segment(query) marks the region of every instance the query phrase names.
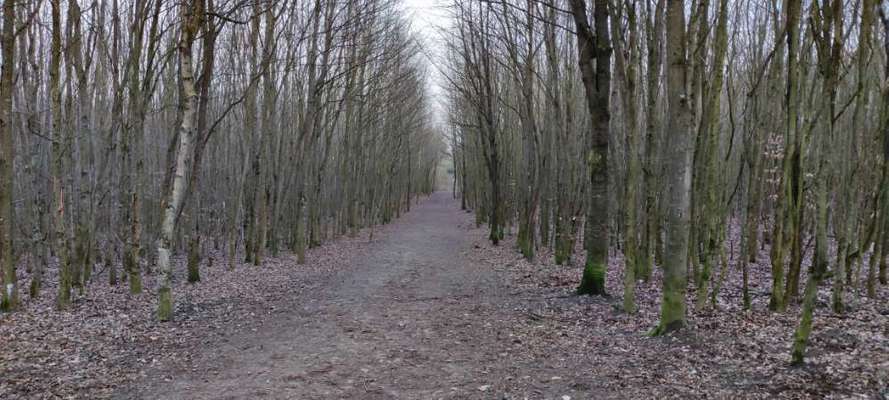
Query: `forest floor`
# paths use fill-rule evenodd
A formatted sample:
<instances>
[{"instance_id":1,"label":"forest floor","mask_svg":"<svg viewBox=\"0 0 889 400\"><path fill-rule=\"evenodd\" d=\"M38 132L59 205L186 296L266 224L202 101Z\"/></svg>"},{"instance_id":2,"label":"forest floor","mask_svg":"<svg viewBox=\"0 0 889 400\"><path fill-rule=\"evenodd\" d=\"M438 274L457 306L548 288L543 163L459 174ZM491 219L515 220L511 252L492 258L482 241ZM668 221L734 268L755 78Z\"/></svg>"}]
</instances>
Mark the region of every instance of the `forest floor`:
<instances>
[{"instance_id":1,"label":"forest floor","mask_svg":"<svg viewBox=\"0 0 889 400\"><path fill-rule=\"evenodd\" d=\"M307 265L297 265L291 256L269 259L261 267L239 266L231 273L220 265L204 267L204 281L197 285L176 284L177 320L162 324L152 321L154 301L150 291L138 296L127 295L125 286L96 285L67 312L53 311L51 288L41 300L27 302L22 312L0 316L0 398L233 399L561 399L658 398L888 398L889 390L889 291L883 286L875 302L849 296L850 311L841 317L829 313L825 290L816 317L808 365L797 368L788 366L790 339L799 314L795 306L782 315L767 312L768 270L752 270L753 310L741 312L736 270L728 273L717 311L690 312L690 329L675 336L651 338L645 334L656 323L659 300L658 275L638 288L639 313L629 316L619 311L622 276L617 256L609 269L608 290L616 296L602 298L573 296L580 274L580 267L526 262L516 253L512 236L496 248L487 243L485 230L474 227L472 215L461 211L447 193L437 193L391 224L352 238L343 238L311 251Z\"/></svg>"}]
</instances>

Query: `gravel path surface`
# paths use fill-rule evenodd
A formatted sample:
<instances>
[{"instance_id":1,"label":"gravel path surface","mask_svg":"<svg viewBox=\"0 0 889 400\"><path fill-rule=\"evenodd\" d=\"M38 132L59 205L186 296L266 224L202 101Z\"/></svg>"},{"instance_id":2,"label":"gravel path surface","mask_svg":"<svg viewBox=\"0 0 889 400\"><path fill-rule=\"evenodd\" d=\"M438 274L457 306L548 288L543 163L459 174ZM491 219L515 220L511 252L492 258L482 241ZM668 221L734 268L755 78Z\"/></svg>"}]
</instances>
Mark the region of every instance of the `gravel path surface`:
<instances>
[{"instance_id":1,"label":"gravel path surface","mask_svg":"<svg viewBox=\"0 0 889 400\"><path fill-rule=\"evenodd\" d=\"M180 347L189 355L186 363L160 363L140 372L144 379L113 397L124 399L550 399L555 400L665 398L688 399L759 399L888 398L889 322L885 288L881 288L876 301L853 297L848 314L834 316L827 307L830 291L823 287L808 362L803 368L789 367L789 346L799 313L797 307L778 315L766 309L768 280L767 266L755 266L753 311L741 311L737 274L729 275L717 310L689 311L690 328L677 335L652 338L645 333L657 322L660 301L659 274L637 287L638 314L620 313L622 272L621 259L613 258L607 274L609 297L574 296L581 266L552 266L550 253L540 252L537 262L527 262L516 252L513 235L497 247L489 245L484 228L476 228L472 215L461 211L448 193L436 193L393 223L377 230L372 241L334 243L327 249L342 258L308 275L312 265L292 266L282 258L280 268L294 272L277 285L263 282L267 300L252 303L242 324L226 323L223 334ZM198 336L195 326L184 331ZM232 312L245 315L241 305Z\"/></svg>"},{"instance_id":2,"label":"gravel path surface","mask_svg":"<svg viewBox=\"0 0 889 400\"><path fill-rule=\"evenodd\" d=\"M376 399L558 398L590 398L592 387L569 378L578 367L566 368L556 357L537 358L535 354L522 351L522 339L512 336L512 303L521 300L509 293L509 283L487 264L471 260L472 239L466 230L472 219L445 193L436 193L396 222L394 227L372 244L364 257L293 300L292 312L283 313L256 332L238 333L224 339L225 343L201 352L192 371L173 375L147 385L139 397L174 399L321 398Z\"/></svg>"}]
</instances>

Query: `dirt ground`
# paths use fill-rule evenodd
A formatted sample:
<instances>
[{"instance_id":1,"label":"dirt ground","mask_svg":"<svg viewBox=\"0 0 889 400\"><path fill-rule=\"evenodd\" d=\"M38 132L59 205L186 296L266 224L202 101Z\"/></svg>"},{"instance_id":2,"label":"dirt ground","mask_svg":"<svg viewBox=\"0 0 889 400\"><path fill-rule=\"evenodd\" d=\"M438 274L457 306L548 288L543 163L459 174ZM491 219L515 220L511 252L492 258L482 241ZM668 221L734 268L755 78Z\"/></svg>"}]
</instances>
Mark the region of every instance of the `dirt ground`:
<instances>
[{"instance_id":1,"label":"dirt ground","mask_svg":"<svg viewBox=\"0 0 889 400\"><path fill-rule=\"evenodd\" d=\"M123 392L119 398L211 399L589 399L632 398L886 398L889 343L886 339L889 320L885 302L850 305L853 311L840 322L818 315L809 366L791 369L786 362L796 309L778 317L765 312L731 311L691 313L692 329L676 337L648 338L644 332L657 321L658 278L639 287L640 313L630 317L618 311L619 298L592 298L572 295L580 268L527 263L517 255L510 240L496 248L487 243L484 230L474 227L472 215L461 211L448 194L438 192L389 228L358 260L328 276L282 306L289 310L258 329L234 334L200 352L190 370L157 375L137 392ZM620 267L612 265L609 278L610 293L620 293ZM754 303L761 306L766 297L759 295Z\"/></svg>"},{"instance_id":2,"label":"dirt ground","mask_svg":"<svg viewBox=\"0 0 889 400\"><path fill-rule=\"evenodd\" d=\"M651 338L645 334L657 321L659 275L637 289L639 312L630 316L619 311L622 276L618 257L608 269L608 291L618 296L602 298L572 295L580 276L580 266L551 266L549 254L541 253L536 263L525 262L515 250L512 236L498 248L488 244L485 233L448 193L436 193L392 224L354 238L342 238L312 251L307 265L298 266L290 255L269 260L261 267L243 266L229 272L218 264L205 268L206 280L190 287L178 279L176 321L164 324L152 321L153 301L125 294L125 288L92 288L94 299L83 298L68 312L52 312L50 300L26 305L29 310L4 317L0 334L14 339L0 353L0 398L225 399L526 399L743 398L889 398L889 293L884 286L874 301L850 297L848 314L834 317L824 305L817 313L808 366L788 367L789 346L798 308L778 315L766 311L768 271L753 270L753 311L738 311L738 283L728 278L717 311L689 312L690 329L678 336Z\"/></svg>"},{"instance_id":3,"label":"dirt ground","mask_svg":"<svg viewBox=\"0 0 889 400\"><path fill-rule=\"evenodd\" d=\"M512 303L522 300L513 296L504 276L483 263L468 258L474 238L466 232L471 217L459 210L447 194L437 193L396 222L394 228L374 243L362 260L334 274L287 305L291 312L280 315L257 331L232 335L194 361L194 371L177 371L135 393L141 398L206 399L288 398L293 399L416 399L565 398L618 397L619 393L604 392L594 379L586 379L582 365L569 365L555 353L532 354L523 350L522 339L512 336ZM134 392L123 392L118 398L132 397Z\"/></svg>"}]
</instances>

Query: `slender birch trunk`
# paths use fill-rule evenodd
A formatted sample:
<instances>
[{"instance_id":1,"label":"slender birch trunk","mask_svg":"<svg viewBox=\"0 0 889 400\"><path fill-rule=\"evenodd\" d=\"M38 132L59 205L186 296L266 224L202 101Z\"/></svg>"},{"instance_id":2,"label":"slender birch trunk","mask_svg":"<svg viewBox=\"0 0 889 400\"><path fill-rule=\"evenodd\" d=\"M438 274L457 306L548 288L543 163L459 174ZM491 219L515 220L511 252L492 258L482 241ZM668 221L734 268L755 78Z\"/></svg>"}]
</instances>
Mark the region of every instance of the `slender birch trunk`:
<instances>
[{"instance_id":1,"label":"slender birch trunk","mask_svg":"<svg viewBox=\"0 0 889 400\"><path fill-rule=\"evenodd\" d=\"M203 17L203 0L189 0L182 3L180 10L182 28L178 45L179 67L179 77L182 88L180 101L182 112L181 122L179 128L179 140L172 189L166 202L157 253L157 265L159 272L157 318L162 321L170 321L173 315L172 279L173 271L171 260L174 236L176 229L176 217L185 195L187 174L194 144L196 103L197 94L195 87L193 65L193 45Z\"/></svg>"}]
</instances>

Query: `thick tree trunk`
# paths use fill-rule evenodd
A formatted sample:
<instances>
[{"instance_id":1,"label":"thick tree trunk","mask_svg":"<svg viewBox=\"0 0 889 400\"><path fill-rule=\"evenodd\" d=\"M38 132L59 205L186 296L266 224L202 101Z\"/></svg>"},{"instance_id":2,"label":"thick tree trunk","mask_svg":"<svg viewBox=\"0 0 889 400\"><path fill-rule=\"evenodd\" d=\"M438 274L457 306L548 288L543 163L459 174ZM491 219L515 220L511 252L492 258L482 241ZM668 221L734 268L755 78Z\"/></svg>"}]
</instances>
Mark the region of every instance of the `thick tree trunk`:
<instances>
[{"instance_id":1,"label":"thick tree trunk","mask_svg":"<svg viewBox=\"0 0 889 400\"><path fill-rule=\"evenodd\" d=\"M668 105L667 128L671 145L665 148L665 174L668 180L667 207L665 228L666 232L664 263L663 292L660 323L651 334L658 335L683 328L686 324L686 297L690 208L692 139L693 119L691 97L687 90L689 62L686 52L686 41L684 7L683 0L667 0L666 21L667 79L667 97Z\"/></svg>"},{"instance_id":2,"label":"thick tree trunk","mask_svg":"<svg viewBox=\"0 0 889 400\"><path fill-rule=\"evenodd\" d=\"M12 125L13 127L13 90L15 42L16 0L3 0L3 13L2 36L0 36L0 46L2 46L2 67L0 67L0 271L3 285L0 303L0 310L5 311L15 310L18 306L18 286L13 253L12 227L13 207L13 168L14 154Z\"/></svg>"},{"instance_id":3,"label":"thick tree trunk","mask_svg":"<svg viewBox=\"0 0 889 400\"><path fill-rule=\"evenodd\" d=\"M627 8L618 7L611 15L612 40L615 57L615 73L620 86L624 129L626 133L627 173L623 191L624 225L624 289L623 308L626 313L635 313L636 273L646 269L639 257L640 244L637 233L638 220L637 215L638 188L644 185L641 179L642 166L641 159L637 155L641 153L639 135L637 87L637 67L640 63L637 44L637 21L635 4L629 4ZM627 12L627 38L621 37L621 11ZM625 40L627 49L623 47Z\"/></svg>"},{"instance_id":4,"label":"thick tree trunk","mask_svg":"<svg viewBox=\"0 0 889 400\"><path fill-rule=\"evenodd\" d=\"M882 216L882 223L875 221L882 227L877 229L876 246L878 250L871 256L879 266L879 282L886 286L888 280L887 273L887 262L889 250L889 184L885 184L889 181L889 87L883 86L881 96L882 105L881 114L883 149L883 163L881 191L879 195L881 209L878 214ZM867 283L867 295L872 298L876 297L875 267L871 265ZM889 35L889 18L881 5L878 9L885 36ZM885 82L889 82L889 63L884 63L883 78ZM885 57L889 57L889 40L883 40Z\"/></svg>"},{"instance_id":5,"label":"thick tree trunk","mask_svg":"<svg viewBox=\"0 0 889 400\"><path fill-rule=\"evenodd\" d=\"M610 119L609 103L610 89L611 47L608 24L609 13L607 0L594 0L594 17L595 31L590 27L584 0L571 0L571 9L578 37L578 61L584 86L589 111L592 118L591 146L587 157L590 181L585 228L585 236L586 258L582 280L577 290L578 294L604 295L609 242L608 187L608 155Z\"/></svg>"}]
</instances>

